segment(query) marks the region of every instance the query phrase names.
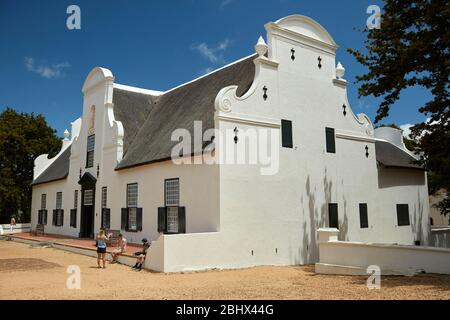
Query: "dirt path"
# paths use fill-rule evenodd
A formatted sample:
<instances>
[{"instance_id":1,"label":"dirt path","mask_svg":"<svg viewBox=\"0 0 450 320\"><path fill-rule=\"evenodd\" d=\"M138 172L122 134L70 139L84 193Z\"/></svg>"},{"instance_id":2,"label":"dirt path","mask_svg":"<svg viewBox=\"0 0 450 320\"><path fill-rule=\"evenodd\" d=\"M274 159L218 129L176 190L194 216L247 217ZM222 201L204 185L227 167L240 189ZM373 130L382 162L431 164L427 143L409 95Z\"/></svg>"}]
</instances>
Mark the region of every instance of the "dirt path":
<instances>
[{"instance_id":1,"label":"dirt path","mask_svg":"<svg viewBox=\"0 0 450 320\"><path fill-rule=\"evenodd\" d=\"M109 265L106 270L96 268L96 259L50 248L35 248L12 241L0 241L0 299L450 299L450 276L436 275L422 275L414 277L382 277L381 290L367 290L365 277L315 275L313 266L289 267L259 267L241 270L170 274L153 273L145 271L136 272L125 266L119 265ZM69 275L66 271L68 265L78 265L81 270L81 290L70 290L66 288L66 282Z\"/></svg>"}]
</instances>

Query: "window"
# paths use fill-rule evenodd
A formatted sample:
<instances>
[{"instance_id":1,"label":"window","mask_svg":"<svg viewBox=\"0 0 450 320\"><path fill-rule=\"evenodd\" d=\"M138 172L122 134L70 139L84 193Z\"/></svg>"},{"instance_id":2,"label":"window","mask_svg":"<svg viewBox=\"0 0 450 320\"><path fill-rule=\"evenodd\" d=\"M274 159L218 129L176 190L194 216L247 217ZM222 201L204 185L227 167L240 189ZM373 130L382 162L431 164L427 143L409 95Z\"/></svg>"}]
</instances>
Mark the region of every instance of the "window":
<instances>
[{"instance_id":1,"label":"window","mask_svg":"<svg viewBox=\"0 0 450 320\"><path fill-rule=\"evenodd\" d=\"M179 207L180 201L179 178L174 179L166 179L164 185L165 201L164 199L165 206L158 209L158 232L167 233L186 233L185 207Z\"/></svg>"},{"instance_id":2,"label":"window","mask_svg":"<svg viewBox=\"0 0 450 320\"><path fill-rule=\"evenodd\" d=\"M137 207L138 199L138 184L136 183L132 184L128 184L127 187L127 207Z\"/></svg>"},{"instance_id":3,"label":"window","mask_svg":"<svg viewBox=\"0 0 450 320\"><path fill-rule=\"evenodd\" d=\"M367 204L363 203L361 203L359 204L360 222L360 228L368 228L368 213Z\"/></svg>"},{"instance_id":4,"label":"window","mask_svg":"<svg viewBox=\"0 0 450 320\"><path fill-rule=\"evenodd\" d=\"M74 193L74 209L77 209L78 201L78 190L75 190Z\"/></svg>"},{"instance_id":5,"label":"window","mask_svg":"<svg viewBox=\"0 0 450 320\"><path fill-rule=\"evenodd\" d=\"M88 206L92 206L94 201L94 190L85 190L84 193L84 199L83 205Z\"/></svg>"},{"instance_id":6,"label":"window","mask_svg":"<svg viewBox=\"0 0 450 320\"><path fill-rule=\"evenodd\" d=\"M95 141L95 135L89 135L87 141L87 147L86 164L86 168L90 168L93 167L94 163L94 159Z\"/></svg>"},{"instance_id":7,"label":"window","mask_svg":"<svg viewBox=\"0 0 450 320\"><path fill-rule=\"evenodd\" d=\"M41 208L42 209L38 210L38 224L42 225L46 225L47 223L47 213L48 211L46 209L46 194L41 194Z\"/></svg>"},{"instance_id":8,"label":"window","mask_svg":"<svg viewBox=\"0 0 450 320\"><path fill-rule=\"evenodd\" d=\"M107 187L103 187L102 189L102 193L101 204L102 208L106 208L107 206Z\"/></svg>"},{"instance_id":9,"label":"window","mask_svg":"<svg viewBox=\"0 0 450 320\"><path fill-rule=\"evenodd\" d=\"M282 147L287 148L293 148L292 126L292 121L288 120L281 120L282 142Z\"/></svg>"},{"instance_id":10,"label":"window","mask_svg":"<svg viewBox=\"0 0 450 320\"><path fill-rule=\"evenodd\" d=\"M182 233L186 233L186 207L159 207L158 210L158 227L157 231L161 233L176 233L180 234Z\"/></svg>"},{"instance_id":11,"label":"window","mask_svg":"<svg viewBox=\"0 0 450 320\"><path fill-rule=\"evenodd\" d=\"M42 194L41 197L41 210L45 210L46 208L46 194Z\"/></svg>"},{"instance_id":12,"label":"window","mask_svg":"<svg viewBox=\"0 0 450 320\"><path fill-rule=\"evenodd\" d=\"M62 209L62 192L57 192L56 199L56 209Z\"/></svg>"},{"instance_id":13,"label":"window","mask_svg":"<svg viewBox=\"0 0 450 320\"><path fill-rule=\"evenodd\" d=\"M77 209L74 209L70 210L70 227L76 228L77 213Z\"/></svg>"},{"instance_id":14,"label":"window","mask_svg":"<svg viewBox=\"0 0 450 320\"><path fill-rule=\"evenodd\" d=\"M128 226L128 230L132 231L136 231L137 229L137 208L128 208Z\"/></svg>"},{"instance_id":15,"label":"window","mask_svg":"<svg viewBox=\"0 0 450 320\"><path fill-rule=\"evenodd\" d=\"M336 152L335 143L335 129L333 128L327 128L329 127L325 128L326 134L326 149L328 153L334 153Z\"/></svg>"},{"instance_id":16,"label":"window","mask_svg":"<svg viewBox=\"0 0 450 320\"><path fill-rule=\"evenodd\" d=\"M102 213L102 218L101 222L102 228L106 229L110 229L110 210L111 209L107 208L107 187L102 187L102 195L101 199Z\"/></svg>"},{"instance_id":17,"label":"window","mask_svg":"<svg viewBox=\"0 0 450 320\"><path fill-rule=\"evenodd\" d=\"M167 210L167 232L170 233L178 233L179 228L178 223L178 207L168 207Z\"/></svg>"},{"instance_id":18,"label":"window","mask_svg":"<svg viewBox=\"0 0 450 320\"><path fill-rule=\"evenodd\" d=\"M176 179L169 179L165 180L165 206L169 207L172 206L178 206L179 204L179 180L178 178Z\"/></svg>"},{"instance_id":19,"label":"window","mask_svg":"<svg viewBox=\"0 0 450 320\"><path fill-rule=\"evenodd\" d=\"M329 215L329 227L332 228L339 228L338 221L338 204L334 203L329 203L328 207Z\"/></svg>"},{"instance_id":20,"label":"window","mask_svg":"<svg viewBox=\"0 0 450 320\"><path fill-rule=\"evenodd\" d=\"M77 213L78 201L78 190L75 190L74 193L74 208L70 210L70 227L72 227L76 228Z\"/></svg>"},{"instance_id":21,"label":"window","mask_svg":"<svg viewBox=\"0 0 450 320\"><path fill-rule=\"evenodd\" d=\"M398 226L406 226L410 225L409 214L409 209L408 204L397 204L397 212Z\"/></svg>"},{"instance_id":22,"label":"window","mask_svg":"<svg viewBox=\"0 0 450 320\"><path fill-rule=\"evenodd\" d=\"M52 221L54 226L63 226L64 212L62 209L62 192L57 192L56 197L56 208L57 209L53 210L53 221Z\"/></svg>"},{"instance_id":23,"label":"window","mask_svg":"<svg viewBox=\"0 0 450 320\"><path fill-rule=\"evenodd\" d=\"M142 231L142 208L138 208L138 183L127 184L127 207L122 209L122 216L121 227L123 230L136 232L138 231Z\"/></svg>"}]
</instances>

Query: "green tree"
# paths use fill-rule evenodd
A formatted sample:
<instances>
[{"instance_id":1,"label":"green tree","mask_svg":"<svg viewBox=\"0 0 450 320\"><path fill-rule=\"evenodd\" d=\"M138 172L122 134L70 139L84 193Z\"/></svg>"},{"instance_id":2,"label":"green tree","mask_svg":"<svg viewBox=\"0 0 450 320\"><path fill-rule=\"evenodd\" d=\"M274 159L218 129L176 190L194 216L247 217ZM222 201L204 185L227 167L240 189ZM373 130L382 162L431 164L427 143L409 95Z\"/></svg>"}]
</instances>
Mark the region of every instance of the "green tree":
<instances>
[{"instance_id":1,"label":"green tree","mask_svg":"<svg viewBox=\"0 0 450 320\"><path fill-rule=\"evenodd\" d=\"M449 26L450 16L450 2L446 0L384 0L384 5L381 22L381 28L377 29L363 30L367 37L365 44L366 49L364 53L358 50L348 49L351 54L363 65L368 69L367 73L356 78L359 85L359 96L372 96L382 98L376 115L375 123L388 116L390 108L400 97L401 92L411 87L420 86L430 91L432 98L424 105L416 106L429 120L417 124L411 129L413 138L418 144L414 147L421 155L420 162L429 173L430 191L435 191L442 188L450 192L450 139L449 124L450 106L449 102L450 38ZM442 214L448 214L450 210L450 202L448 198L439 204Z\"/></svg>"},{"instance_id":2,"label":"green tree","mask_svg":"<svg viewBox=\"0 0 450 320\"><path fill-rule=\"evenodd\" d=\"M30 222L31 198L31 184L33 177L34 160L37 156L47 153L51 156L55 156L61 147L61 142L56 135L56 131L47 125L45 118L41 115L37 115L17 112L10 108L8 108L0 113L0 223L9 223L11 216L16 217L19 221ZM22 216L18 216L19 211L23 212Z\"/></svg>"}]
</instances>

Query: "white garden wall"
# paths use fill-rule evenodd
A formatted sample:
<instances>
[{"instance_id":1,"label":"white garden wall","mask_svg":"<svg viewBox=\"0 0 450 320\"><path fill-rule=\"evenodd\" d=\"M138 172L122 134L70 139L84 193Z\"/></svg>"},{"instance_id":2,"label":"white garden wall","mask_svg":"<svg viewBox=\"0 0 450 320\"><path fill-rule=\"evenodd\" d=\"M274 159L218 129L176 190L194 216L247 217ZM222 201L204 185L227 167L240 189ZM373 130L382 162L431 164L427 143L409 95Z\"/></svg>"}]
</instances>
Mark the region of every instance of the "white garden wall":
<instances>
[{"instance_id":1,"label":"white garden wall","mask_svg":"<svg viewBox=\"0 0 450 320\"><path fill-rule=\"evenodd\" d=\"M374 265L380 267L382 275L395 274L400 274L409 275L418 272L450 274L450 249L430 247L413 246L372 243L347 242L335 240L339 231L336 229L319 229L319 233L321 240L319 243L319 261L316 265L316 272L328 274L354 274L358 275L365 274L368 267Z\"/></svg>"}]
</instances>

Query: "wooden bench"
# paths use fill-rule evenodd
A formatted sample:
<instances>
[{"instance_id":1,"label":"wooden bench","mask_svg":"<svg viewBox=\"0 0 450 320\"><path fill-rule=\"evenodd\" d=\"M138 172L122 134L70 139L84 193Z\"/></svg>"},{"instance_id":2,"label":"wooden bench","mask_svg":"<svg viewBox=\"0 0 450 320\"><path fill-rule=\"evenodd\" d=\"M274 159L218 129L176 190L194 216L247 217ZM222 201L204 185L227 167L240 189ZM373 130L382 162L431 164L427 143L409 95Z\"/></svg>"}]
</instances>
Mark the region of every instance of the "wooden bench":
<instances>
[{"instance_id":1,"label":"wooden bench","mask_svg":"<svg viewBox=\"0 0 450 320\"><path fill-rule=\"evenodd\" d=\"M108 240L107 242L109 246L116 245L117 245L118 241L118 235L120 234L120 230L106 230L106 234L108 238Z\"/></svg>"},{"instance_id":2,"label":"wooden bench","mask_svg":"<svg viewBox=\"0 0 450 320\"><path fill-rule=\"evenodd\" d=\"M37 224L35 229L34 234L36 237L39 234L44 235L44 225L42 224Z\"/></svg>"}]
</instances>

